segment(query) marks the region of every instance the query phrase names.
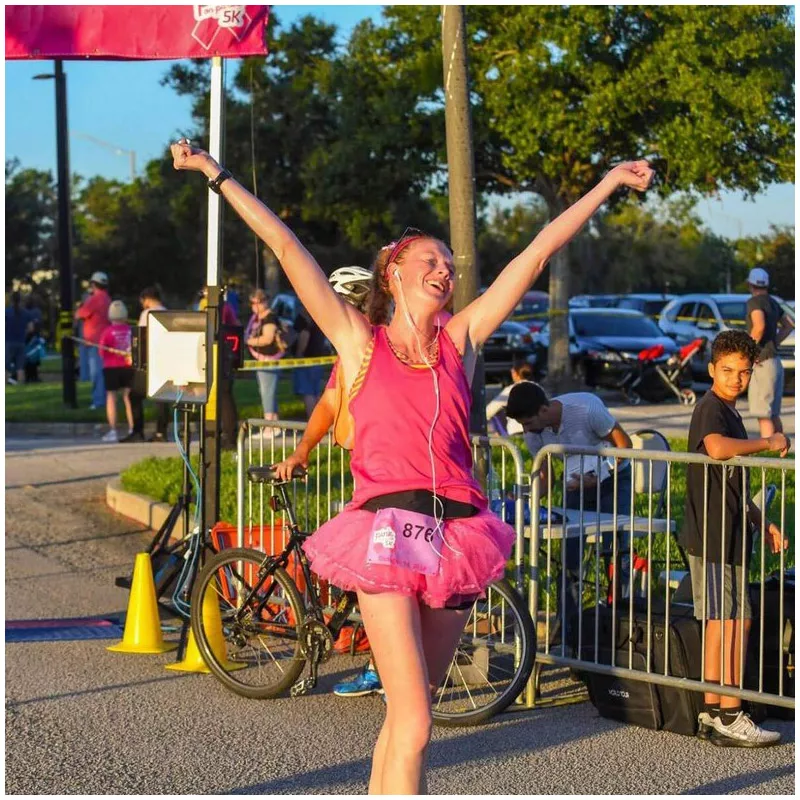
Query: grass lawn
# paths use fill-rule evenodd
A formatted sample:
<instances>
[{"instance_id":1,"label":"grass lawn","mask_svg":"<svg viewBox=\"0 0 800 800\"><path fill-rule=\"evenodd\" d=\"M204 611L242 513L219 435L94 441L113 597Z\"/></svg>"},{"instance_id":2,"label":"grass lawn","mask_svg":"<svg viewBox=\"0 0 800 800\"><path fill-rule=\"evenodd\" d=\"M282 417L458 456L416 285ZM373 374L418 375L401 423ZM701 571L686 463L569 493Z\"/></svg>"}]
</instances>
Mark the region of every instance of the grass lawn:
<instances>
[{"instance_id":1,"label":"grass lawn","mask_svg":"<svg viewBox=\"0 0 800 800\"><path fill-rule=\"evenodd\" d=\"M40 374L43 382L5 387L6 422L106 422L105 409L90 410L90 384L86 382L77 382L78 409L69 409L62 404L61 365L60 359L49 359L44 361ZM262 416L262 409L254 373L239 373L234 385L234 391L239 419ZM293 394L290 373L282 374L278 387L279 415L284 419L306 419L303 402ZM144 406L145 420L155 420L155 404L147 399ZM118 401L118 413L124 418L121 401Z\"/></svg>"}]
</instances>

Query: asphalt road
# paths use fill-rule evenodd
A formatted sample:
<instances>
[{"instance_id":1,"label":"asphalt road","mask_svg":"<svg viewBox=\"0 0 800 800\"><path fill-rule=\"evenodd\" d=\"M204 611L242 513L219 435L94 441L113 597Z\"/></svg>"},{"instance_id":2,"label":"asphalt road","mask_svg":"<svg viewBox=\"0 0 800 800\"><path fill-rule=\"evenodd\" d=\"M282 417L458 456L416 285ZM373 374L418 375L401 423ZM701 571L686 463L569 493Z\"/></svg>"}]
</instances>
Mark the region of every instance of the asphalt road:
<instances>
[{"instance_id":1,"label":"asphalt road","mask_svg":"<svg viewBox=\"0 0 800 800\"><path fill-rule=\"evenodd\" d=\"M336 656L329 662L320 688L310 697L257 702L232 695L211 676L168 672L175 655L125 655L106 652L107 640L6 644L6 794L358 794L366 791L370 753L385 710L379 697L344 700L329 694L332 683L360 667L365 657ZM760 751L730 750L673 734L645 730L601 719L589 703L513 712L480 729L435 729L430 755L430 792L440 794L794 794L794 731L791 722L768 722L785 737L780 746ZM149 454L172 454L172 445L122 446L32 441L7 441L6 474L6 620L121 614L127 605L127 592L113 586L114 576L129 572L135 555L150 540L147 530L109 511L103 502L105 482L130 462Z\"/></svg>"}]
</instances>

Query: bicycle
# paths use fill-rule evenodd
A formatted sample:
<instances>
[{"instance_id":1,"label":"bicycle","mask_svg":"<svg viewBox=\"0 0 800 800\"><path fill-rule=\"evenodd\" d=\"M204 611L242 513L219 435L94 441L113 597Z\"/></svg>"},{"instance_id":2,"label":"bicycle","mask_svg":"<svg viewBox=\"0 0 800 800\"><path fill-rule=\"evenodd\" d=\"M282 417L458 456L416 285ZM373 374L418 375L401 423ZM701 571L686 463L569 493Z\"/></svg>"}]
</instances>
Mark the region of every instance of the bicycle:
<instances>
[{"instance_id":1,"label":"bicycle","mask_svg":"<svg viewBox=\"0 0 800 800\"><path fill-rule=\"evenodd\" d=\"M342 592L328 622L301 543L311 534L300 531L286 488L289 483L277 479L271 466L249 467L249 477L252 482L272 484L273 492L269 502L273 512L285 511L289 526L290 538L280 555L268 555L255 549L229 548L211 557L197 576L191 601L191 625L199 650L211 671L227 688L244 697L259 699L274 698L288 691L292 697L306 694L316 686L319 666L331 656L336 637L353 614L358 600L353 592ZM505 579L490 585L485 599L476 601L471 611L454 659L433 699L433 723L446 726L477 725L506 709L521 693L532 673L536 648L535 629L521 596ZM215 654L210 638L218 639L219 633L204 628L203 602L208 592L214 592L213 601L219 604L225 647L224 659ZM291 562L299 566L306 589L307 601L287 570ZM296 466L292 479L305 478L305 470ZM300 677L307 662L310 675Z\"/></svg>"}]
</instances>

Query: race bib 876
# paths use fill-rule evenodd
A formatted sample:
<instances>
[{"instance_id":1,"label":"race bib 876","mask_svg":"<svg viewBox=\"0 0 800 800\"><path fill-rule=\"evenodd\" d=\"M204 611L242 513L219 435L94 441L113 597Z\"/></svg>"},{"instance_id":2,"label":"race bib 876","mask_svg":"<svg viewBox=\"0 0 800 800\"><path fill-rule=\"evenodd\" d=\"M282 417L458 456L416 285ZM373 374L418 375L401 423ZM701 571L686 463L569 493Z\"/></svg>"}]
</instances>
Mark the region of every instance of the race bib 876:
<instances>
[{"instance_id":1,"label":"race bib 876","mask_svg":"<svg viewBox=\"0 0 800 800\"><path fill-rule=\"evenodd\" d=\"M440 566L440 556L442 545L442 523L437 528L437 522L433 517L421 513L392 508L380 509L376 514L370 536L366 560L367 564L402 567L429 575L438 574Z\"/></svg>"}]
</instances>

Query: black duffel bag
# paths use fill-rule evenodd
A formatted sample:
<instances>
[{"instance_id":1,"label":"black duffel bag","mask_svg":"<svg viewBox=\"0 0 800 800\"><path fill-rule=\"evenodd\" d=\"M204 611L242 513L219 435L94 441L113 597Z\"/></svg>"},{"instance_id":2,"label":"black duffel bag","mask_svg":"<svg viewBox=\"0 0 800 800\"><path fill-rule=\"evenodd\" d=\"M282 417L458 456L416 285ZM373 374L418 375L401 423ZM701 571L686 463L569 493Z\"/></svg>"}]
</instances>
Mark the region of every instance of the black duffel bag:
<instances>
[{"instance_id":1,"label":"black duffel bag","mask_svg":"<svg viewBox=\"0 0 800 800\"><path fill-rule=\"evenodd\" d=\"M703 701L702 693L631 679L578 670L589 691L590 700L603 717L658 730L665 730L685 735L696 735L697 720ZM650 645L652 649L650 672L663 675L668 643L669 676L699 680L701 667L701 627L689 609L672 608L667 628L665 613L651 609ZM637 604L631 625L628 606L619 606L616 613L615 646L615 666L644 672L647 668L648 624L646 607ZM613 606L599 605L583 611L581 660L600 663L610 665L612 652L612 624ZM597 645L595 650L595 614L599 614Z\"/></svg>"}]
</instances>

